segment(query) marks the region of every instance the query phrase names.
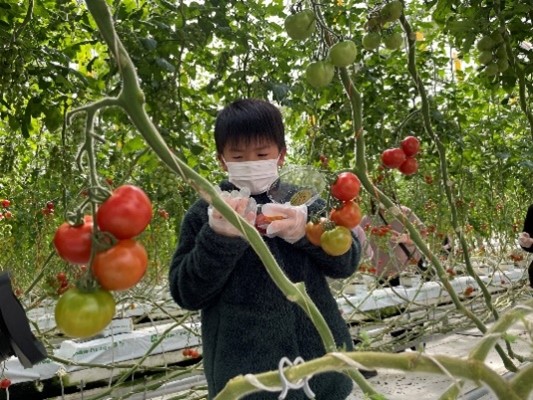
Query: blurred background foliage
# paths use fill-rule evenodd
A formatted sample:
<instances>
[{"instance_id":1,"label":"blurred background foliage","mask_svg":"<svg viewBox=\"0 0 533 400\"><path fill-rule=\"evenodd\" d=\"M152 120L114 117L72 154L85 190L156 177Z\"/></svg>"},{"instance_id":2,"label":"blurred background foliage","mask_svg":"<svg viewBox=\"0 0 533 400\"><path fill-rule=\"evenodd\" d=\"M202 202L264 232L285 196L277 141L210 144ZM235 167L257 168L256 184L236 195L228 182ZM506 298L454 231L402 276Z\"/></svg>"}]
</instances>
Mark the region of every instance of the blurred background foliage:
<instances>
[{"instance_id":1,"label":"blurred background foliage","mask_svg":"<svg viewBox=\"0 0 533 400\"><path fill-rule=\"evenodd\" d=\"M289 163L308 164L334 172L353 167L355 144L349 104L338 79L322 91L311 88L302 77L306 66L311 61L324 58L328 48L318 34L303 43L288 39L282 24L292 8L319 7L330 36L354 40L360 51L350 71L355 85L362 94L367 161L370 175L385 191L413 209L428 224L443 232L450 231L449 206L443 195L443 184L451 184L462 225L479 238L498 237L505 246L516 247L515 239L532 198L533 170L531 100L533 72L532 5L522 1L467 1L439 0L406 2L405 14L416 33L417 67L431 101L431 121L444 147L452 182L441 182L436 147L424 130L417 92L407 70L407 57L404 49L367 51L360 46L369 13L383 2L339 0L323 3L307 2L210 0L203 1L119 0L109 1L118 32L137 67L148 110L169 146L192 167L215 184L223 177L216 160L212 132L217 110L239 97L268 98L283 110L289 142ZM50 242L56 227L64 220L64 213L81 201L89 180L87 170L78 170L75 160L84 129L80 118L67 127L64 116L74 108L121 90L118 70L83 2L73 0L0 0L0 198L11 201L0 221L0 269L13 271L23 287L32 278L23 272L41 269L52 249ZM113 187L128 182L142 187L154 202L154 220L145 238L158 277L166 276L165 269L176 242L183 213L197 196L194 191L162 165L119 110L109 109L98 117L97 132L106 140L97 147L99 177ZM385 148L397 146L404 136L415 135L423 142L419 173L410 177L380 168L380 154ZM478 61L477 40L497 30L505 30L511 67L497 76L487 76ZM53 271L64 268L58 258L52 258ZM54 213L46 212L46 203L54 202ZM362 208L367 210L367 195L361 195ZM388 30L402 31L397 23ZM167 211L170 218L163 217L159 210Z\"/></svg>"}]
</instances>

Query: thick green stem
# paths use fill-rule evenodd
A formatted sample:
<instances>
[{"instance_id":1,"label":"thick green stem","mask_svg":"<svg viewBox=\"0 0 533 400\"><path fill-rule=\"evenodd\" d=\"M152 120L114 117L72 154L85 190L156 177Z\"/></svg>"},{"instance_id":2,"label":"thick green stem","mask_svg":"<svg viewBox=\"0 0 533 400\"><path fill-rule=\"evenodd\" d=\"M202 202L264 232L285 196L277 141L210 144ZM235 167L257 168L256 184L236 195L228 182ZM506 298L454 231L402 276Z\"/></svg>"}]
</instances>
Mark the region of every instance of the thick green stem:
<instances>
[{"instance_id":1,"label":"thick green stem","mask_svg":"<svg viewBox=\"0 0 533 400\"><path fill-rule=\"evenodd\" d=\"M327 351L332 351L336 350L335 340L324 318L312 300L302 287L291 282L283 272L257 230L238 214L222 199L213 185L173 154L143 107L144 97L133 62L116 33L110 12L105 0L86 0L87 5L97 24L119 67L123 83L122 90L117 100L146 141L162 161L173 171L178 174L184 179L207 201L211 204L233 225L238 229L256 252L265 266L270 276L276 284L289 300L296 302L305 311L316 327Z\"/></svg>"},{"instance_id":2,"label":"thick green stem","mask_svg":"<svg viewBox=\"0 0 533 400\"><path fill-rule=\"evenodd\" d=\"M405 353L395 354L376 352L351 352L347 353L331 353L317 359L284 369L285 376L293 383L310 376L329 371L345 371L351 368L356 368L362 365L369 368L387 368L420 373L428 373L446 375L467 379L477 383L481 383L487 386L502 400L520 400L528 397L521 397L514 389L512 382L508 382L496 372L489 368L484 362L476 360L467 360L440 355L431 356L421 353ZM248 394L259 391L258 386L263 385L267 387L281 388L281 380L278 370L255 375L253 380L247 376L240 376L233 378L219 394L216 400L237 400ZM531 390L531 383L526 387L521 387L522 393L527 395Z\"/></svg>"}]
</instances>

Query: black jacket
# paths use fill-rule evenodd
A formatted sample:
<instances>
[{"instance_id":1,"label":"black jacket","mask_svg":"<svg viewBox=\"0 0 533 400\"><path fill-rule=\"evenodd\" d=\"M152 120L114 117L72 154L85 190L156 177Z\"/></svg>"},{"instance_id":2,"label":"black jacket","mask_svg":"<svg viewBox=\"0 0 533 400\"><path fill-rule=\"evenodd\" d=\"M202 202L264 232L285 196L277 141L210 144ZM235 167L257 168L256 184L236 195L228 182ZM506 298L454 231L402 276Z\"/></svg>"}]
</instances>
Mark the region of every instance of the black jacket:
<instances>
[{"instance_id":1,"label":"black jacket","mask_svg":"<svg viewBox=\"0 0 533 400\"><path fill-rule=\"evenodd\" d=\"M179 244L173 258L169 274L171 295L181 307L191 310L201 310L202 340L204 367L211 399L225 386L228 380L240 374L255 373L277 370L280 359L285 356L292 361L300 355L306 361L325 355L325 349L315 327L299 306L287 300L273 282L259 258L249 244L241 238L227 237L215 233L208 224L207 202L199 199L188 211L183 219ZM360 245L355 237L350 251L339 257L329 256L318 247L311 244L305 237L292 245L282 239L265 237L265 241L282 269L293 282L304 282L308 293L324 316L333 334L338 347L349 351L353 349L351 337L326 280L326 276L333 278L347 278L355 272L360 259ZM318 400L341 400L346 398L352 390L352 380L342 373L332 372L318 375L310 380L310 385ZM273 400L278 398L279 393L259 392L245 397L246 400ZM287 400L307 399L302 390L290 390ZM319 200L309 207L309 214L324 206L323 200ZM258 204L265 204L270 200L263 194L254 197ZM224 181L221 185L222 190L232 190L235 186Z\"/></svg>"}]
</instances>

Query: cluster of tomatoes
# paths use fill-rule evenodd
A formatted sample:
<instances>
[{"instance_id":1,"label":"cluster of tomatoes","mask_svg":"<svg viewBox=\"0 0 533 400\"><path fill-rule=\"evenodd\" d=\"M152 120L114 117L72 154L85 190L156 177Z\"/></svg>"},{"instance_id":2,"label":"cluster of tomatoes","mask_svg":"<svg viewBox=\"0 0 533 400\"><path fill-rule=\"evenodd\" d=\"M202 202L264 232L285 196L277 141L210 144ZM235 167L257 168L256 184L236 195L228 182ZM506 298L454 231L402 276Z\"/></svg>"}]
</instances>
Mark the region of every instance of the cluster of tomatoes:
<instances>
[{"instance_id":1,"label":"cluster of tomatoes","mask_svg":"<svg viewBox=\"0 0 533 400\"><path fill-rule=\"evenodd\" d=\"M50 215L54 215L55 211L55 205L53 201L48 201L45 206L41 209L41 213L46 216Z\"/></svg>"},{"instance_id":2,"label":"cluster of tomatoes","mask_svg":"<svg viewBox=\"0 0 533 400\"><path fill-rule=\"evenodd\" d=\"M3 218L8 219L12 218L12 213L9 209L10 205L11 205L11 201L7 199L3 199L1 202L2 207L3 209L1 213L0 211L0 220L5 219Z\"/></svg>"},{"instance_id":3,"label":"cluster of tomatoes","mask_svg":"<svg viewBox=\"0 0 533 400\"><path fill-rule=\"evenodd\" d=\"M387 149L382 152L381 159L383 166L390 169L397 169L405 175L412 175L418 171L418 162L415 157L419 153L420 147L420 142L415 136L406 136L401 142L399 147Z\"/></svg>"},{"instance_id":4,"label":"cluster of tomatoes","mask_svg":"<svg viewBox=\"0 0 533 400\"><path fill-rule=\"evenodd\" d=\"M338 175L330 188L331 196L338 201L339 205L331 210L328 218L323 217L317 220L313 219L306 224L306 238L313 244L320 247L328 254L334 256L338 256L345 253L350 249L352 242L352 238L351 229L355 228L360 222L362 218L360 207L355 201L359 193L361 184L357 176L351 172L343 172Z\"/></svg>"},{"instance_id":5,"label":"cluster of tomatoes","mask_svg":"<svg viewBox=\"0 0 533 400\"><path fill-rule=\"evenodd\" d=\"M115 303L110 291L120 291L129 289L138 283L145 274L148 261L147 253L143 245L134 239L145 230L152 218L152 205L147 195L138 187L131 185L123 185L114 190L111 195L98 207L94 221L92 215L86 215L78 224L72 225L65 221L56 231L53 240L56 251L62 259L72 264L82 265L89 264L92 277L97 283L98 289L68 288L57 303L55 312L57 327L66 334L73 337L86 337L94 335L106 326L114 316ZM98 229L98 242L95 238L95 222Z\"/></svg>"},{"instance_id":6,"label":"cluster of tomatoes","mask_svg":"<svg viewBox=\"0 0 533 400\"><path fill-rule=\"evenodd\" d=\"M358 51L355 43L351 40L340 40L330 47L326 59L314 61L307 65L305 73L305 77L308 83L315 88L322 88L330 84L334 77L335 73L335 67L341 68L348 67L356 61ZM303 9L286 17L284 24L286 32L291 39L298 41L302 41L308 39L316 30L316 17L314 11L310 9Z\"/></svg>"},{"instance_id":7,"label":"cluster of tomatoes","mask_svg":"<svg viewBox=\"0 0 533 400\"><path fill-rule=\"evenodd\" d=\"M182 350L182 352L183 356L187 358L195 359L200 357L200 353L195 349L191 348L186 348Z\"/></svg>"},{"instance_id":8,"label":"cluster of tomatoes","mask_svg":"<svg viewBox=\"0 0 533 400\"><path fill-rule=\"evenodd\" d=\"M394 0L383 4L383 7L376 7L369 13L369 17L364 27L367 32L362 39L362 45L367 50L374 50L378 49L382 41L387 49L394 50L400 48L403 43L403 37L401 33L388 26L389 24L394 23L400 18L403 11L403 3L398 0Z\"/></svg>"},{"instance_id":9,"label":"cluster of tomatoes","mask_svg":"<svg viewBox=\"0 0 533 400\"><path fill-rule=\"evenodd\" d=\"M369 233L370 235L374 235L380 237L384 237L390 234L392 230L392 229L391 225L384 225L372 226L368 224L369 225L365 225L363 229Z\"/></svg>"}]
</instances>

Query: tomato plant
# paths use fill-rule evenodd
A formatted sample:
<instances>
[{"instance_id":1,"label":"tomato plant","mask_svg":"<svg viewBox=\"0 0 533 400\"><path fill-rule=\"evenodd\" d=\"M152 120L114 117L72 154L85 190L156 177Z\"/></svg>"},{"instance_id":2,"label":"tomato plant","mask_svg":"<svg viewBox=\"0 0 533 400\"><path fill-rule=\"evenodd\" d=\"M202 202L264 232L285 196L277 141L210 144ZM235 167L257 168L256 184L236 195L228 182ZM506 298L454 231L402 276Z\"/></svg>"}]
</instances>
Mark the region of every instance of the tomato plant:
<instances>
[{"instance_id":1,"label":"tomato plant","mask_svg":"<svg viewBox=\"0 0 533 400\"><path fill-rule=\"evenodd\" d=\"M70 288L61 296L56 305L55 310L55 318L58 329L68 336L76 338L84 338L92 336L98 333L110 323L115 313L115 302L113 296L107 291L100 289L92 291L85 291L75 288Z\"/></svg>"},{"instance_id":2,"label":"tomato plant","mask_svg":"<svg viewBox=\"0 0 533 400\"><path fill-rule=\"evenodd\" d=\"M358 196L359 194L361 183L359 179L356 175L351 172L341 172L337 177L335 181L331 186L331 193L333 197L341 201L348 201L352 200Z\"/></svg>"},{"instance_id":3,"label":"tomato plant","mask_svg":"<svg viewBox=\"0 0 533 400\"><path fill-rule=\"evenodd\" d=\"M332 229L326 231L322 234L321 239L321 246L324 251L328 254L334 256L339 256L346 253L350 249L352 242L352 238L351 231L347 228L343 226L337 226Z\"/></svg>"},{"instance_id":4,"label":"tomato plant","mask_svg":"<svg viewBox=\"0 0 533 400\"><path fill-rule=\"evenodd\" d=\"M358 204L352 201L347 201L342 204L340 208L336 208L331 211L330 216L330 220L334 222L337 225L343 226L349 229L355 228L360 222L362 218L362 214L360 208Z\"/></svg>"},{"instance_id":5,"label":"tomato plant","mask_svg":"<svg viewBox=\"0 0 533 400\"><path fill-rule=\"evenodd\" d=\"M356 59L358 53L357 48L354 42L349 40L338 42L332 46L329 50L328 55L328 59L334 66L339 67L346 67L354 63Z\"/></svg>"},{"instance_id":6,"label":"tomato plant","mask_svg":"<svg viewBox=\"0 0 533 400\"><path fill-rule=\"evenodd\" d=\"M309 9L287 16L284 22L285 29L288 35L291 39L298 40L304 40L311 36L315 32L316 28L315 15L313 11Z\"/></svg>"},{"instance_id":7,"label":"tomato plant","mask_svg":"<svg viewBox=\"0 0 533 400\"><path fill-rule=\"evenodd\" d=\"M120 240L133 238L142 232L150 222L152 215L152 206L148 197L141 188L131 185L123 185L114 190L111 196L101 204L96 214L96 221L100 230L110 233Z\"/></svg>"},{"instance_id":8,"label":"tomato plant","mask_svg":"<svg viewBox=\"0 0 533 400\"><path fill-rule=\"evenodd\" d=\"M309 64L306 68L305 75L306 79L311 86L318 89L326 86L330 84L334 77L335 69L333 65L328 62L324 61L317 61Z\"/></svg>"},{"instance_id":9,"label":"tomato plant","mask_svg":"<svg viewBox=\"0 0 533 400\"><path fill-rule=\"evenodd\" d=\"M408 158L400 165L399 170L400 172L406 175L410 175L415 174L418 170L418 163L416 159L414 158Z\"/></svg>"},{"instance_id":10,"label":"tomato plant","mask_svg":"<svg viewBox=\"0 0 533 400\"><path fill-rule=\"evenodd\" d=\"M146 251L143 245L136 241L131 239L120 241L114 246L105 251L98 253L94 258L92 266L92 271L95 278L103 289L117 291L129 289L139 282L145 274L148 260Z\"/></svg>"},{"instance_id":11,"label":"tomato plant","mask_svg":"<svg viewBox=\"0 0 533 400\"><path fill-rule=\"evenodd\" d=\"M327 220L326 218L322 218L317 222L310 220L306 225L305 230L306 236L310 243L316 246L320 246L321 242L321 236L324 232L324 224Z\"/></svg>"},{"instance_id":12,"label":"tomato plant","mask_svg":"<svg viewBox=\"0 0 533 400\"><path fill-rule=\"evenodd\" d=\"M93 223L92 216L86 215L81 225L71 225L67 222L62 223L54 234L53 243L58 255L64 260L73 264L83 264L88 263L90 259L92 243Z\"/></svg>"},{"instance_id":13,"label":"tomato plant","mask_svg":"<svg viewBox=\"0 0 533 400\"><path fill-rule=\"evenodd\" d=\"M392 149L387 149L382 152L381 159L383 165L388 168L397 168L406 160L406 156L403 150L399 148L390 148Z\"/></svg>"},{"instance_id":14,"label":"tomato plant","mask_svg":"<svg viewBox=\"0 0 533 400\"><path fill-rule=\"evenodd\" d=\"M420 147L420 143L418 139L416 137L412 136L407 136L401 141L400 145L401 149L402 149L407 157L412 157L416 155L419 151Z\"/></svg>"}]
</instances>

